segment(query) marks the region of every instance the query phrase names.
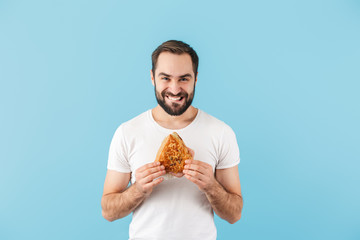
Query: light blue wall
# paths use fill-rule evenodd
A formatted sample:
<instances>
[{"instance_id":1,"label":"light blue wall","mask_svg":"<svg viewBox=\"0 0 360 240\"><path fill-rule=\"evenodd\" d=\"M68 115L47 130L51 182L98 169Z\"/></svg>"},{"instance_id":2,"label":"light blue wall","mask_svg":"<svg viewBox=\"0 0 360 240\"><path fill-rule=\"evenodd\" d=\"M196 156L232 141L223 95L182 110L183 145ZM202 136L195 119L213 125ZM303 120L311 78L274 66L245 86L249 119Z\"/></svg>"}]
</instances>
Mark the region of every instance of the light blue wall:
<instances>
[{"instance_id":1,"label":"light blue wall","mask_svg":"<svg viewBox=\"0 0 360 240\"><path fill-rule=\"evenodd\" d=\"M241 153L239 169L244 199L243 218L233 226L216 217L219 239L360 239L360 176L359 85L360 75L360 2L355 0L273 1L101 1L11 1L1 0L0 5L0 191L0 239L127 239L130 217L111 223L106 222L101 215L100 203L110 141L117 125L156 105L150 78L151 52L162 42L171 39L183 40L193 46L200 56L199 76L194 105L228 123L236 133Z\"/></svg>"}]
</instances>

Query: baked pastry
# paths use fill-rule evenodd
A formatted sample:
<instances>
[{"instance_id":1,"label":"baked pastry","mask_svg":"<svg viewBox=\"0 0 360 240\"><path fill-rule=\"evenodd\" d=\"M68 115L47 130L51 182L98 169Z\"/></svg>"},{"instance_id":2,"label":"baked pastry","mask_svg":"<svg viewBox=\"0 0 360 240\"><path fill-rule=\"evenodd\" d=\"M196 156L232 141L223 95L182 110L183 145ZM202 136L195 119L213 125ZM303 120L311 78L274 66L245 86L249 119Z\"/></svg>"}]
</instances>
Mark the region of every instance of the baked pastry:
<instances>
[{"instance_id":1,"label":"baked pastry","mask_svg":"<svg viewBox=\"0 0 360 240\"><path fill-rule=\"evenodd\" d=\"M176 132L174 132L167 136L163 141L158 151L155 161L160 162L164 166L167 173L171 172L174 173L182 173L185 164L185 160L193 158L189 151L182 139Z\"/></svg>"}]
</instances>

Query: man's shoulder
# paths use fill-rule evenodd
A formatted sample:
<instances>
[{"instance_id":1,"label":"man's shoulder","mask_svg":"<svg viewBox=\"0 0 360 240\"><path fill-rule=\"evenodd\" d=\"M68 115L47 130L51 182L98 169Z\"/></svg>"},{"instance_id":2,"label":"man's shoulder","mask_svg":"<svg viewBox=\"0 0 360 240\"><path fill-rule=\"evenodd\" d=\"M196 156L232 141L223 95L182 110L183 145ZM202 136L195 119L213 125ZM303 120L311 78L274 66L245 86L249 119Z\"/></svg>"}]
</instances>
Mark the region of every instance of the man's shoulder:
<instances>
[{"instance_id":1,"label":"man's shoulder","mask_svg":"<svg viewBox=\"0 0 360 240\"><path fill-rule=\"evenodd\" d=\"M148 116L150 110L148 110L140 114L125 122L121 123L119 127L118 126L118 131L127 132L131 132L142 129L142 127L147 127L150 122Z\"/></svg>"},{"instance_id":2,"label":"man's shoulder","mask_svg":"<svg viewBox=\"0 0 360 240\"><path fill-rule=\"evenodd\" d=\"M212 115L201 110L201 112L199 124L203 126L204 128L208 130L211 129L211 131L205 131L212 135L221 136L231 134L235 134L233 130L227 123Z\"/></svg>"},{"instance_id":3,"label":"man's shoulder","mask_svg":"<svg viewBox=\"0 0 360 240\"><path fill-rule=\"evenodd\" d=\"M213 127L218 127L222 128L227 126L228 127L229 127L225 122L214 116L204 111L199 109L200 113L201 123L204 124L211 125Z\"/></svg>"},{"instance_id":4,"label":"man's shoulder","mask_svg":"<svg viewBox=\"0 0 360 240\"><path fill-rule=\"evenodd\" d=\"M122 124L122 125L129 126L138 126L140 124L148 123L148 115L150 110L148 110L144 112L123 123Z\"/></svg>"}]
</instances>

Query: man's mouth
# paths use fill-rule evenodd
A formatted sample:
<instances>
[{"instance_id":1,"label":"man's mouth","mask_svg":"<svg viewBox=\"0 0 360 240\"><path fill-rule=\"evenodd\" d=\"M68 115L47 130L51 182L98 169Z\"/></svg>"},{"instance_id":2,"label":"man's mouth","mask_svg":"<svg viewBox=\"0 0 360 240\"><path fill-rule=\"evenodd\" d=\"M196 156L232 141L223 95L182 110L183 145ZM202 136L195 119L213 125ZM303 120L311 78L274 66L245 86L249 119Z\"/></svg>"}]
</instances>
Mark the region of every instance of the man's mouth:
<instances>
[{"instance_id":1,"label":"man's mouth","mask_svg":"<svg viewBox=\"0 0 360 240\"><path fill-rule=\"evenodd\" d=\"M178 102L182 100L184 98L182 96L176 97L172 97L168 95L166 96L169 100L173 101Z\"/></svg>"}]
</instances>

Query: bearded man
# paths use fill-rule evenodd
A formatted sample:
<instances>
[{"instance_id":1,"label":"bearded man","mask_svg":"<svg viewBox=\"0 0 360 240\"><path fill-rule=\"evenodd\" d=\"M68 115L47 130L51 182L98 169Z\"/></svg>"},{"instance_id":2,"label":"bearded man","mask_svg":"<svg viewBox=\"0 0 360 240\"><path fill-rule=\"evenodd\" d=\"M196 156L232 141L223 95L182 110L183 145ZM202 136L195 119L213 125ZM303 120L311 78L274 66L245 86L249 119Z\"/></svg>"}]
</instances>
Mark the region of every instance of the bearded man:
<instances>
[{"instance_id":1,"label":"bearded man","mask_svg":"<svg viewBox=\"0 0 360 240\"><path fill-rule=\"evenodd\" d=\"M129 229L129 239L195 239L210 240L218 238L214 219L214 212L221 218L232 224L240 220L243 204L238 169L238 165L240 161L239 150L234 132L228 125L203 111L192 106L198 74L198 54L187 44L180 41L170 40L162 44L153 52L152 57L151 81L155 89L155 95L159 105L120 125L115 132L110 146L106 176L101 204L103 217L109 221L114 221L133 213L132 219ZM165 137L176 130L189 148L193 158L185 161L184 173L175 173L173 178L166 177L166 172L160 162L154 162L158 149Z\"/></svg>"}]
</instances>

